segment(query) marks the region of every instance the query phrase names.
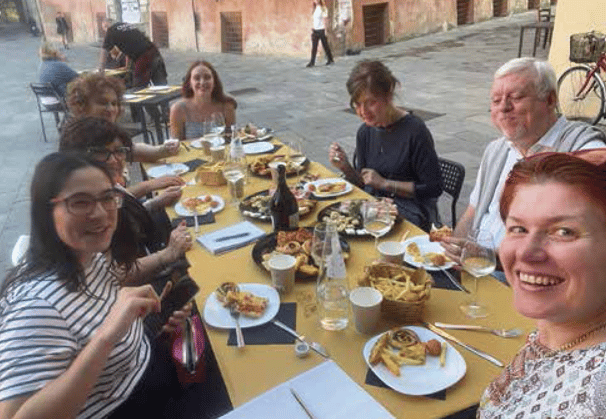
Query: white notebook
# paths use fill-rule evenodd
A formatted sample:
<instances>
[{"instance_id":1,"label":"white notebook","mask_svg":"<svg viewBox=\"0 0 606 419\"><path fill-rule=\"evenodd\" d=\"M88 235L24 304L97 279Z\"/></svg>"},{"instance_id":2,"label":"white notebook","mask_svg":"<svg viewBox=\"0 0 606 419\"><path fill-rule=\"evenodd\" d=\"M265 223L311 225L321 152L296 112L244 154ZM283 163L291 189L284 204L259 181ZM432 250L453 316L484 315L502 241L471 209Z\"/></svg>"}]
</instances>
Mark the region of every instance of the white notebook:
<instances>
[{"instance_id":1,"label":"white notebook","mask_svg":"<svg viewBox=\"0 0 606 419\"><path fill-rule=\"evenodd\" d=\"M253 418L273 418L306 419L310 418L292 394L290 388L294 389L315 419L385 419L394 417L368 393L356 383L333 361L329 360L270 390L222 417L226 419Z\"/></svg>"},{"instance_id":2,"label":"white notebook","mask_svg":"<svg viewBox=\"0 0 606 419\"><path fill-rule=\"evenodd\" d=\"M242 247L257 240L261 237L265 235L265 232L247 220L239 223L205 234L197 238L198 242L202 245L209 251L214 254L219 254Z\"/></svg>"}]
</instances>

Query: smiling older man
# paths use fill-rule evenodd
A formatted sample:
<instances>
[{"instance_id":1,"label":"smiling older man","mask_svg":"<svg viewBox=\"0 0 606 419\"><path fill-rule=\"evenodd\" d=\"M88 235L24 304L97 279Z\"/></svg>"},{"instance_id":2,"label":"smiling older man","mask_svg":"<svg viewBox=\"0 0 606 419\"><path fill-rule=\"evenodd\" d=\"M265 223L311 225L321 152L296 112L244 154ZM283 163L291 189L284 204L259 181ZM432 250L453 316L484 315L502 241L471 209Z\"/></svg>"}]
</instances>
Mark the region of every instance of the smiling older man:
<instances>
[{"instance_id":1,"label":"smiling older man","mask_svg":"<svg viewBox=\"0 0 606 419\"><path fill-rule=\"evenodd\" d=\"M457 225L453 237L444 240L444 245L450 257L458 259L463 238L476 229L483 229L491 231L494 238L494 247L497 249L504 235L505 229L499 213L499 203L504 183L514 164L524 157L543 151L573 151L583 149L601 148L606 146L606 137L602 131L585 123L574 121L568 121L565 117L556 115L557 96L556 91L556 76L552 66L548 63L531 58L517 58L508 62L496 71L491 92L491 121L504 135L488 145L482 158L475 185L470 197L470 203Z\"/></svg>"}]
</instances>

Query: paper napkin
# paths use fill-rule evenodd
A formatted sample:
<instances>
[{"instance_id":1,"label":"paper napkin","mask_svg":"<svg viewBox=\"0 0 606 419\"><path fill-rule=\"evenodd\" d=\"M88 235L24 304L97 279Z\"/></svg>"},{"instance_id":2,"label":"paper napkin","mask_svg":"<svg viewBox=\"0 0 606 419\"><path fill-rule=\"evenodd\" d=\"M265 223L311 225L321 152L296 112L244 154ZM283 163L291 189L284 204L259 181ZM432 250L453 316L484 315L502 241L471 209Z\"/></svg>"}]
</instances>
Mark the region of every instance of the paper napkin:
<instances>
[{"instance_id":1,"label":"paper napkin","mask_svg":"<svg viewBox=\"0 0 606 419\"><path fill-rule=\"evenodd\" d=\"M219 254L239 248L256 241L261 237L265 235L264 231L248 221L244 221L237 224L214 231L203 235L197 238L198 242L210 252L214 254Z\"/></svg>"}]
</instances>

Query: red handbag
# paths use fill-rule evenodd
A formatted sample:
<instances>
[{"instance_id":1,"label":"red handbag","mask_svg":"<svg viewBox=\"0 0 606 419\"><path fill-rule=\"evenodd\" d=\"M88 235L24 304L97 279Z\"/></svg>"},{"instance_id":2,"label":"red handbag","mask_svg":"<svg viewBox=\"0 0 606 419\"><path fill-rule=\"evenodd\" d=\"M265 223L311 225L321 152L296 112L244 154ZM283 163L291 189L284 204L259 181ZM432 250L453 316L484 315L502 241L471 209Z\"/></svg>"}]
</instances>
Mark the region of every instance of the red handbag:
<instances>
[{"instance_id":1,"label":"red handbag","mask_svg":"<svg viewBox=\"0 0 606 419\"><path fill-rule=\"evenodd\" d=\"M186 319L186 324L184 328L178 327L175 332L172 347L172 358L175 363L180 384L200 383L204 382L206 366L205 359L205 334L203 325L197 310L190 317Z\"/></svg>"}]
</instances>

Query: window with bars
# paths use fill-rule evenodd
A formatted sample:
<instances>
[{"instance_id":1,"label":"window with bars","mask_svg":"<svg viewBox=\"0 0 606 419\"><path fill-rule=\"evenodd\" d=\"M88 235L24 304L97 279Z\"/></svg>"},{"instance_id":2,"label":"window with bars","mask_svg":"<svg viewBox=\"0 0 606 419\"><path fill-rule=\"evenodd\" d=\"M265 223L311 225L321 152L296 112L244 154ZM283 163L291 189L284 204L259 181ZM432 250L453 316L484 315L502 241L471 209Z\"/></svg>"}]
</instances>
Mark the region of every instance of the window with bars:
<instances>
[{"instance_id":1,"label":"window with bars","mask_svg":"<svg viewBox=\"0 0 606 419\"><path fill-rule=\"evenodd\" d=\"M243 53L242 16L241 12L221 12L221 51L227 53Z\"/></svg>"}]
</instances>

